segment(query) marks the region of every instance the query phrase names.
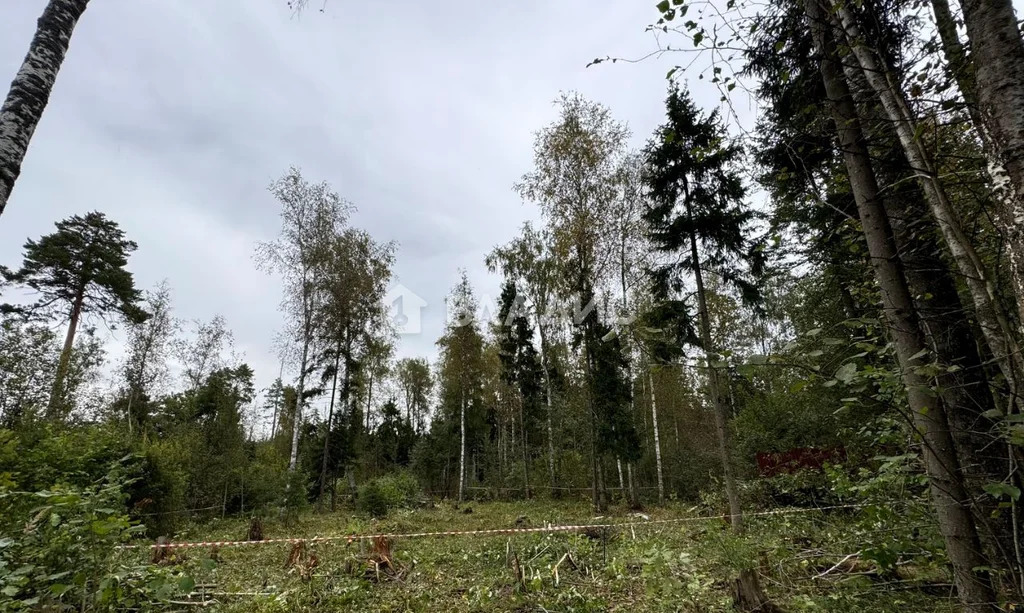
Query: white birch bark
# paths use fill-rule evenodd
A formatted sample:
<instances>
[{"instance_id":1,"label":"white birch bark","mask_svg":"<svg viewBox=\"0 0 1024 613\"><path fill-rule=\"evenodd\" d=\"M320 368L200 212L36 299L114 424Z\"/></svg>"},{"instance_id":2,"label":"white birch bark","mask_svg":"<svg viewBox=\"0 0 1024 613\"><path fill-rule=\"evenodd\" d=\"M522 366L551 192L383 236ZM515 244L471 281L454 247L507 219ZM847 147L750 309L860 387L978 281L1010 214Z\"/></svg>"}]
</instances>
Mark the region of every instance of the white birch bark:
<instances>
[{"instance_id":1,"label":"white birch bark","mask_svg":"<svg viewBox=\"0 0 1024 613\"><path fill-rule=\"evenodd\" d=\"M466 407L464 390L462 400L460 403L460 451L458 501L461 502L464 498L465 476L466 437L465 422L465 411Z\"/></svg>"},{"instance_id":2,"label":"white birch bark","mask_svg":"<svg viewBox=\"0 0 1024 613\"><path fill-rule=\"evenodd\" d=\"M892 235L892 229L879 195L879 190L855 107L839 61L825 7L816 0L805 0L804 4L817 53L821 59L821 72L871 259L871 265L880 290L889 331L895 347L909 406L913 414L913 423L923 439L922 453L929 481L932 500L954 572L954 579L965 610L974 613L993 611L995 598L989 577L982 569L988 566L981 553L980 539L967 503L968 499L943 404L936 398L927 379L919 373L923 357L927 352L915 309Z\"/></svg>"},{"instance_id":3,"label":"white birch bark","mask_svg":"<svg viewBox=\"0 0 1024 613\"><path fill-rule=\"evenodd\" d=\"M663 470L657 409L655 385L653 375L653 370L648 372L649 378L652 420L656 465L658 493L659 504L664 504L665 499L664 492Z\"/></svg>"},{"instance_id":4,"label":"white birch bark","mask_svg":"<svg viewBox=\"0 0 1024 613\"><path fill-rule=\"evenodd\" d=\"M879 98L886 113L892 122L909 163L915 169L930 210L938 224L950 253L965 281L975 306L975 314L984 336L1014 396L1024 373L1016 340L1008 318L997 297L991 276L966 234L944 188L930 154L917 135L917 124L900 89L893 81L892 71L863 42L863 36L854 16L847 6L833 2L835 13L862 74Z\"/></svg>"},{"instance_id":5,"label":"white birch bark","mask_svg":"<svg viewBox=\"0 0 1024 613\"><path fill-rule=\"evenodd\" d=\"M961 0L965 28L970 41L972 65L976 88L978 114L982 124L978 128L996 160L990 167L998 191L1007 193L1001 199L1003 205L1000 218L1009 257L1011 275L1021 316L1021 321L1024 326L1024 43L1011 0Z\"/></svg>"},{"instance_id":6,"label":"white birch bark","mask_svg":"<svg viewBox=\"0 0 1024 613\"><path fill-rule=\"evenodd\" d=\"M4 211L18 176L31 139L46 107L57 76L67 52L73 31L90 0L50 0L37 23L37 29L25 58L11 85L9 92L0 110L0 215Z\"/></svg>"}]
</instances>

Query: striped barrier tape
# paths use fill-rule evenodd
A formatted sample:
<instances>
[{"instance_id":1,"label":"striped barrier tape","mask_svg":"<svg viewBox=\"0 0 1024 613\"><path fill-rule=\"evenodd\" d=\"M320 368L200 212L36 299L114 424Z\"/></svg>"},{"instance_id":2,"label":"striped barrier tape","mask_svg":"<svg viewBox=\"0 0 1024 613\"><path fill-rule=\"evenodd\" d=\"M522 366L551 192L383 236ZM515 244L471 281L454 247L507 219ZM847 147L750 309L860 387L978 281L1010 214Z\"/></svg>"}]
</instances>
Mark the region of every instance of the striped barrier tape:
<instances>
[{"instance_id":1,"label":"striped barrier tape","mask_svg":"<svg viewBox=\"0 0 1024 613\"><path fill-rule=\"evenodd\" d=\"M593 529L609 529L659 524L679 523L714 520L729 520L731 514L713 516L706 516L610 523L565 525L524 528L511 528L403 533L358 534L330 536L274 538L261 540L205 541L156 543L149 545L119 545L116 549L178 549L202 547L229 547L254 545L306 543L311 544L344 540L348 543L360 540L371 540L379 538L397 539L435 537L481 535L501 535L531 533L569 532ZM803 509L787 509L772 511L746 513L743 517L757 517L793 514L821 511L862 508L867 505L859 504L849 504Z\"/></svg>"}]
</instances>

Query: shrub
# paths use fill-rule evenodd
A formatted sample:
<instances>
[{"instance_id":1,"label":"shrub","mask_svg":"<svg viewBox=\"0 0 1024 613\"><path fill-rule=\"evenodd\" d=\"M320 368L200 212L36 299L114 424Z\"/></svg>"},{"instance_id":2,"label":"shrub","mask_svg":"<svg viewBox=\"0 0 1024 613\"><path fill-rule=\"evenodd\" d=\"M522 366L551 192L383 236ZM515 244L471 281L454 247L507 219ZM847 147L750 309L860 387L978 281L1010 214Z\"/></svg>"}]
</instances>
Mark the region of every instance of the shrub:
<instances>
[{"instance_id":1,"label":"shrub","mask_svg":"<svg viewBox=\"0 0 1024 613\"><path fill-rule=\"evenodd\" d=\"M408 473L402 472L378 478L373 480L359 488L357 498L357 505L359 509L375 517L385 517L391 509L412 506L418 499L421 493L421 488L415 477Z\"/></svg>"},{"instance_id":2,"label":"shrub","mask_svg":"<svg viewBox=\"0 0 1024 613\"><path fill-rule=\"evenodd\" d=\"M141 563L122 560L115 548L144 527L132 524L125 512L124 482L118 466L100 484L87 487L67 485L36 492L26 492L0 488L0 504L5 510L0 521L0 591L0 611L81 609L86 610L114 610L135 607L170 597L183 577L176 577L169 571L152 569Z\"/></svg>"}]
</instances>

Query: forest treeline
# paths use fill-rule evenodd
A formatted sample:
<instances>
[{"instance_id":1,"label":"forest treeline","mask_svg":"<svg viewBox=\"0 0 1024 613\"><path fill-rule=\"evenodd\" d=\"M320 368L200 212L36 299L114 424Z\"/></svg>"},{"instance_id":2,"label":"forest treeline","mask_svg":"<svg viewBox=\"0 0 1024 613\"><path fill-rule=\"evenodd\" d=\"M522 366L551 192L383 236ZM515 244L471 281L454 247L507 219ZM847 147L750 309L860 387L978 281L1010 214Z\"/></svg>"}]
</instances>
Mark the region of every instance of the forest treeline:
<instances>
[{"instance_id":1,"label":"forest treeline","mask_svg":"<svg viewBox=\"0 0 1024 613\"><path fill-rule=\"evenodd\" d=\"M635 508L682 498L726 514L738 536L749 508L858 503L873 527L890 527L863 556L885 569L922 556L948 566L964 611L994 611L1024 596L1022 488L1024 341L1024 43L1010 2L847 3L813 0L754 7L731 1L721 7L664 0L655 30L695 54L696 62L670 70L661 124L651 135L636 135L607 107L571 92L559 98L554 119L535 134L533 163L512 188L540 213L487 255L483 264L502 281L497 314L486 319L465 271L450 292L436 359L395 357L396 335L386 303L398 247L351 225L352 203L293 168L269 187L280 208L281 234L256 248L256 265L284 280L282 356L290 371L261 396L254 391L253 371L232 351L227 321L178 322L167 285L142 292L127 269L136 244L99 211L57 222L55 232L25 243L23 262L3 269L5 304L0 332L0 471L6 532L24 523L43 497L66 491L80 507L116 504L110 531L127 534L134 519L153 536L166 535L195 513L262 514L333 508L369 497L378 477L416 482L424 494L455 499L587 496L597 514L619 500ZM759 474L757 457L802 455L828 458L827 467ZM766 610L753 561L738 571L737 606ZM123 358L108 365L94 323L123 325L128 344ZM685 79L707 79L722 91L721 109L699 109L683 84ZM759 104L756 129L736 135L733 104L741 92ZM0 550L7 568L26 556L47 557L48 542L23 539ZM11 595L60 599L24 577L8 575ZM75 20L55 20L69 34ZM660 59L682 48L660 47ZM53 0L48 11L75 4Z\"/></svg>"}]
</instances>

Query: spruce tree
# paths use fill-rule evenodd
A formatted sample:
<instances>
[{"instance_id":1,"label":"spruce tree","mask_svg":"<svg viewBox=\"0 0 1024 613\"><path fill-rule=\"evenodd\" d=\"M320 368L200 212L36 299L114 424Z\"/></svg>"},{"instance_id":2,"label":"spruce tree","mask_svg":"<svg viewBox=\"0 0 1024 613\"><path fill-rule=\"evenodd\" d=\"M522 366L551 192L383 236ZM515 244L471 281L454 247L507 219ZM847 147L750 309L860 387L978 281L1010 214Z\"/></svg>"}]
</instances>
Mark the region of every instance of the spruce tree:
<instances>
[{"instance_id":1,"label":"spruce tree","mask_svg":"<svg viewBox=\"0 0 1024 613\"><path fill-rule=\"evenodd\" d=\"M764 260L748 235L755 214L744 205L745 190L737 168L743 150L729 142L715 112L704 117L685 92L672 88L666 101L667 118L645 150L647 181L652 203L645 216L650 226L650 238L658 250L671 255L667 262L652 268L656 296L663 299L676 298L691 280L696 288L698 336L708 376L708 386L714 410L719 452L732 526L737 532L742 530L742 515L732 461L732 448L725 374L720 372L721 352L714 345L704 275L713 273L749 303L757 302L758 291L750 273L760 273ZM739 600L757 606L768 603L753 572L744 571L737 581ZM684 322L691 321L688 306L676 301L675 311Z\"/></svg>"},{"instance_id":2,"label":"spruce tree","mask_svg":"<svg viewBox=\"0 0 1024 613\"><path fill-rule=\"evenodd\" d=\"M534 331L527 318L523 297L519 295L515 281L508 278L503 286L500 302L498 327L496 331L500 359L502 367L502 377L509 386L518 391L518 409L522 438L521 452L524 465L524 482L526 497L530 497L529 465L530 461L529 441L536 438L532 432L540 417L542 397L542 371L539 355L533 344Z\"/></svg>"}]
</instances>

